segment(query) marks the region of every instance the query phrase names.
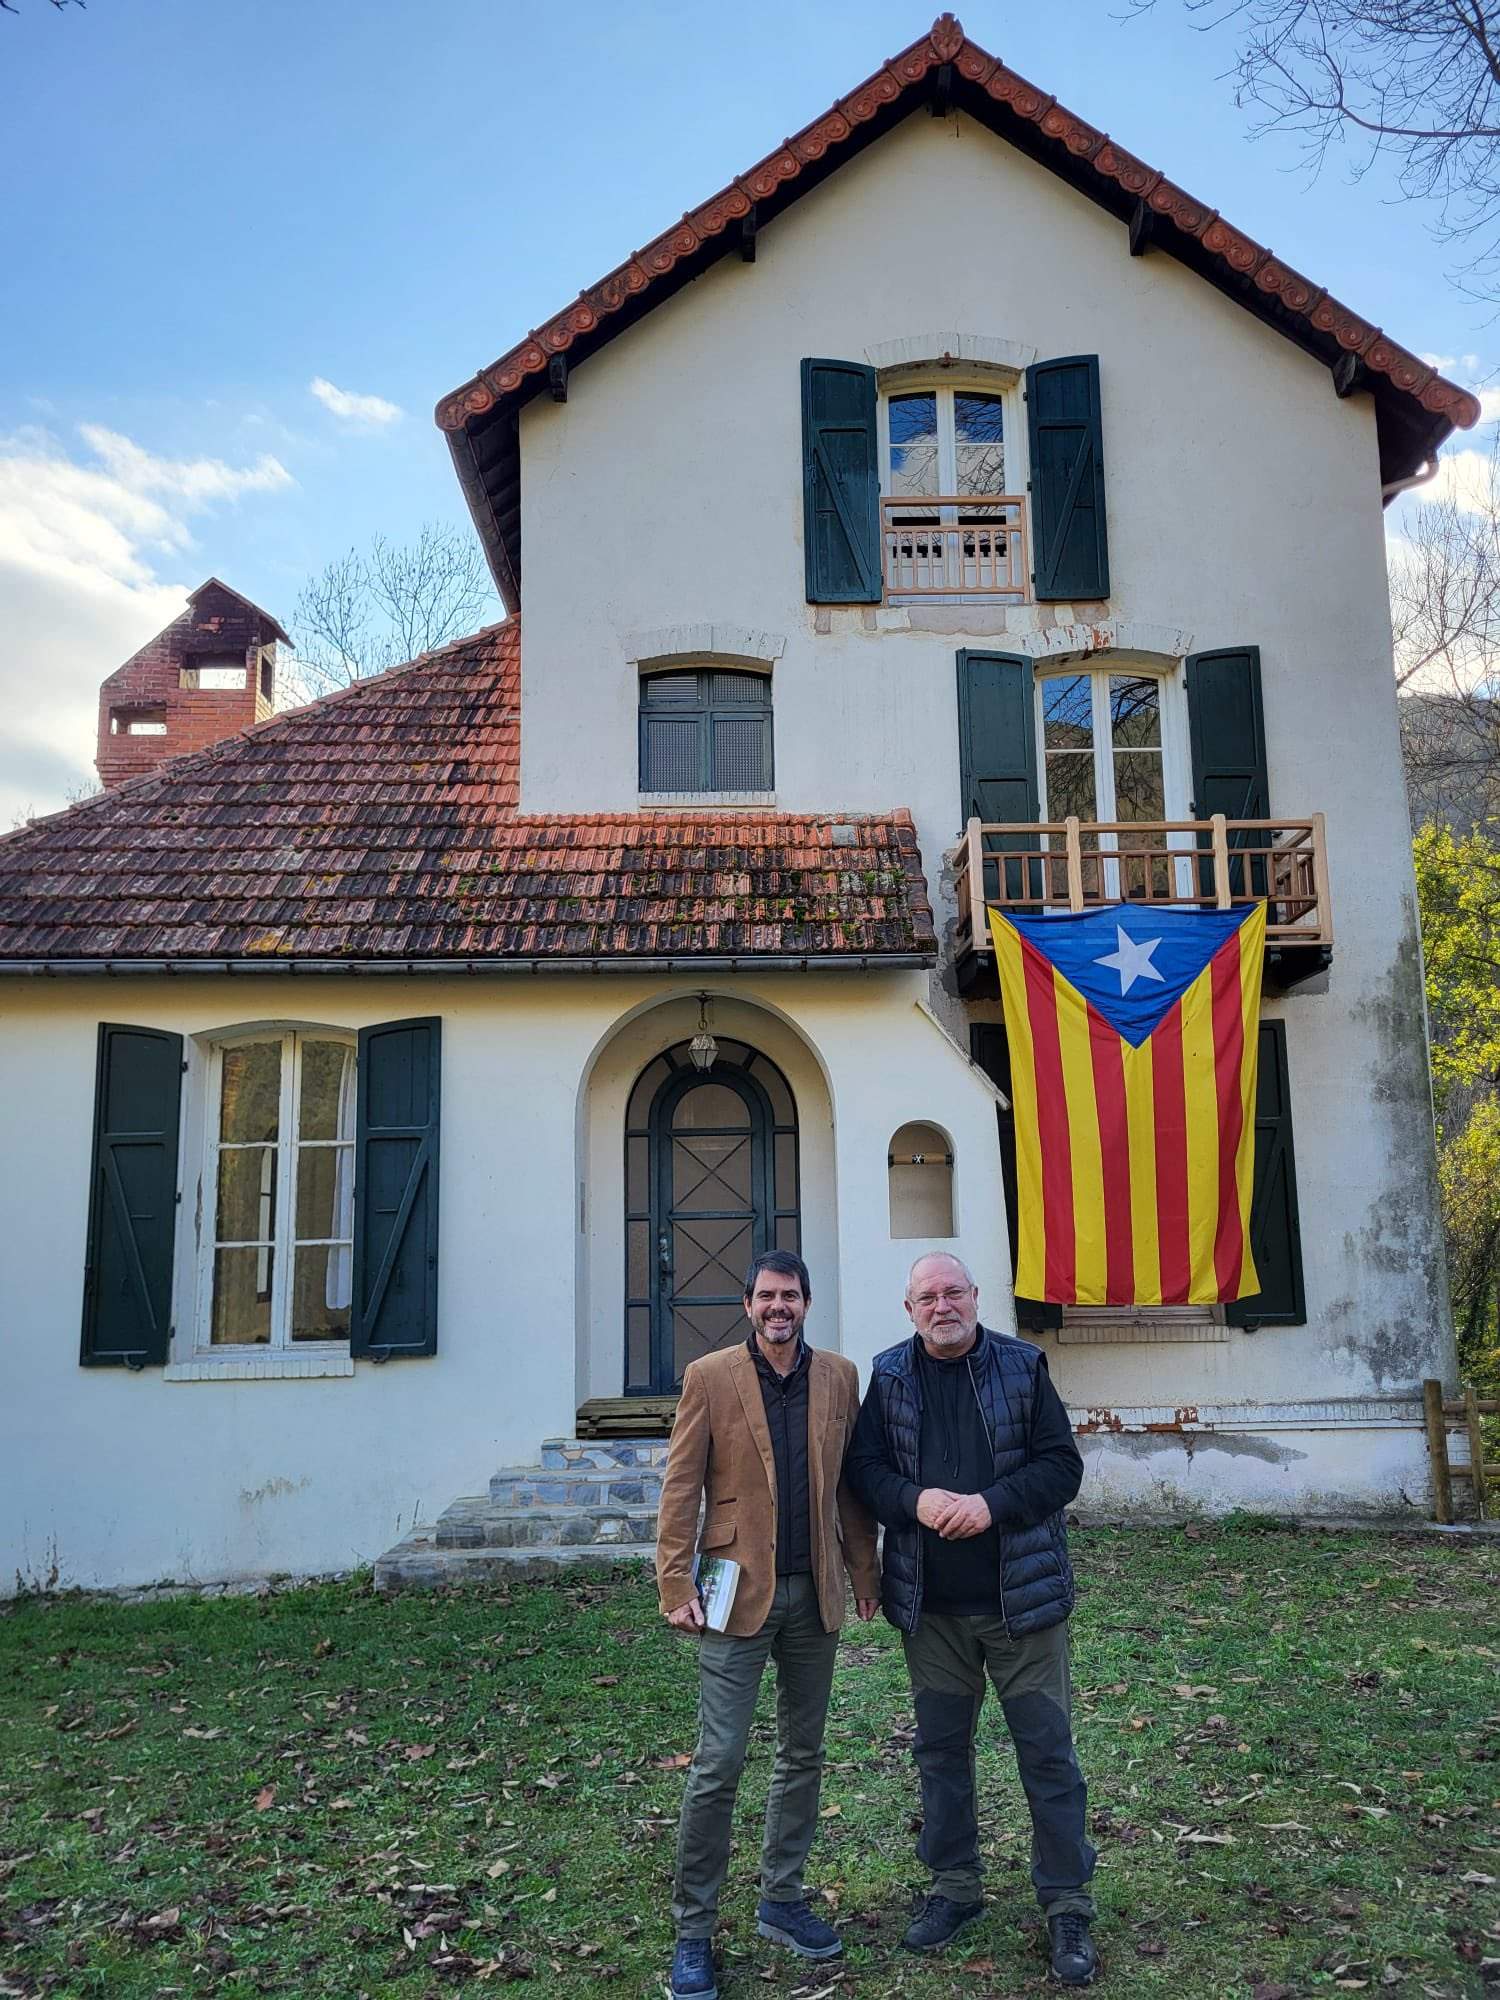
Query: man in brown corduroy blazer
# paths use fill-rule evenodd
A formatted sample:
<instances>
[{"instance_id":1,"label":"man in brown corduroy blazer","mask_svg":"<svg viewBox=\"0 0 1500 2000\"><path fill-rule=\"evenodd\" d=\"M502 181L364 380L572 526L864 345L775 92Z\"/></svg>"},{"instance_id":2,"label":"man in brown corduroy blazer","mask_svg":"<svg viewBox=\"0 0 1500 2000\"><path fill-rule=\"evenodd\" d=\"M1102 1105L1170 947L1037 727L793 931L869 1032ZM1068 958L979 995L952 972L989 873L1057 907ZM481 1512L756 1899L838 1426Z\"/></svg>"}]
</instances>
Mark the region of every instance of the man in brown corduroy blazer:
<instances>
[{"instance_id":1,"label":"man in brown corduroy blazer","mask_svg":"<svg viewBox=\"0 0 1500 2000\"><path fill-rule=\"evenodd\" d=\"M812 1350L801 1336L811 1294L806 1266L792 1253L772 1251L755 1259L745 1285L749 1340L694 1361L686 1369L659 1506L657 1570L661 1610L671 1625L699 1642L700 1731L682 1806L673 1905L677 1936L670 1989L677 2000L715 2000L711 1941L729 1855L733 1806L765 1660L776 1660L778 1745L766 1810L758 1931L809 1958L831 1958L843 1951L839 1934L807 1907L802 1872L817 1822L825 1723L848 1579L865 1620L878 1609L879 1580L872 1518L843 1481L843 1462L859 1407L857 1370L844 1357ZM732 1558L742 1569L726 1632L707 1631L693 1575L695 1550Z\"/></svg>"}]
</instances>

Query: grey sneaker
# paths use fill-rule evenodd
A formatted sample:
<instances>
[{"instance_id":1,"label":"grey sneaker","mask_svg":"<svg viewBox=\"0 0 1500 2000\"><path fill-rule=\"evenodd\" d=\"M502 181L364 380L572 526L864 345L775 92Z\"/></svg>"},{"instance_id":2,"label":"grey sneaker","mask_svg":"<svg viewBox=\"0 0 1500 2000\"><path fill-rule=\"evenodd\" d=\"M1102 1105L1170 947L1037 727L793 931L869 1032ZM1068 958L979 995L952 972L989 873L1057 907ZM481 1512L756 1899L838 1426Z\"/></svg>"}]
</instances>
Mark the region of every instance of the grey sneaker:
<instances>
[{"instance_id":1,"label":"grey sneaker","mask_svg":"<svg viewBox=\"0 0 1500 2000\"><path fill-rule=\"evenodd\" d=\"M817 1960L831 1959L842 1955L843 1943L838 1933L810 1909L806 1900L784 1903L761 1899L758 1909L758 1934L762 1937L783 1944L802 1957Z\"/></svg>"},{"instance_id":2,"label":"grey sneaker","mask_svg":"<svg viewBox=\"0 0 1500 2000\"><path fill-rule=\"evenodd\" d=\"M981 1917L984 1907L982 1900L969 1904L959 1904L935 1891L927 1897L921 1909L907 1930L902 1941L907 1949L917 1952L931 1952L941 1949L962 1931Z\"/></svg>"}]
</instances>

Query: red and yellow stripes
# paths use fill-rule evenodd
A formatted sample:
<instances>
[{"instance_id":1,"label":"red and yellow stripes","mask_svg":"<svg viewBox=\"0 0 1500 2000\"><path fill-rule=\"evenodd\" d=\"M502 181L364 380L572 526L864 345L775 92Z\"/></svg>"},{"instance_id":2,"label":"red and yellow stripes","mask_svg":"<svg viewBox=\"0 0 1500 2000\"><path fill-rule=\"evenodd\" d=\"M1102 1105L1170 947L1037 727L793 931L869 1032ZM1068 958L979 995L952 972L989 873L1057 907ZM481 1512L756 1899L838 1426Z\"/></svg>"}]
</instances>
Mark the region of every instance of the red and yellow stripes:
<instances>
[{"instance_id":1,"label":"red and yellow stripes","mask_svg":"<svg viewBox=\"0 0 1500 2000\"><path fill-rule=\"evenodd\" d=\"M1079 1305L1163 1305L1224 1303L1260 1290L1248 1239L1254 1158L1254 1094L1265 906L1258 903L1139 1047L1133 1047L1037 949L997 912L990 912L1011 1053L1019 1216L1016 1291L1022 1297Z\"/></svg>"}]
</instances>

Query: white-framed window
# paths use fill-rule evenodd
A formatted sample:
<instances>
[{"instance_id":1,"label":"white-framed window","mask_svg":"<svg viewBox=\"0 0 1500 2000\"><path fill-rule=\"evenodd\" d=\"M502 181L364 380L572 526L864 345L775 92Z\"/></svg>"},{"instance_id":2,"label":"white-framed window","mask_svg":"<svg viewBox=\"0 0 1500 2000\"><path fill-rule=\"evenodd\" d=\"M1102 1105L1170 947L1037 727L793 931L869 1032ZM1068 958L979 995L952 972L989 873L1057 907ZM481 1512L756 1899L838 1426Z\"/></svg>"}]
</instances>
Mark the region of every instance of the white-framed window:
<instances>
[{"instance_id":1,"label":"white-framed window","mask_svg":"<svg viewBox=\"0 0 1500 2000\"><path fill-rule=\"evenodd\" d=\"M1093 666L1038 667L1035 688L1040 818L1055 823L1074 816L1086 824L1179 821L1188 818L1191 786L1186 699L1181 673L1117 659ZM1106 895L1137 894L1145 887L1139 872L1149 870L1155 878L1152 894L1165 897L1173 887L1167 868L1185 869L1188 863L1158 864L1144 857L1128 870L1125 863L1107 864ZM1108 832L1083 835L1084 853L1116 851L1133 836ZM1141 844L1163 851L1193 848L1192 835L1140 835Z\"/></svg>"},{"instance_id":2,"label":"white-framed window","mask_svg":"<svg viewBox=\"0 0 1500 2000\"><path fill-rule=\"evenodd\" d=\"M352 1293L356 1096L356 1037L329 1029L270 1028L219 1037L208 1047L199 1264L193 1347L202 1356L241 1350L347 1351Z\"/></svg>"},{"instance_id":3,"label":"white-framed window","mask_svg":"<svg viewBox=\"0 0 1500 2000\"><path fill-rule=\"evenodd\" d=\"M1073 814L1086 821L1145 821L1186 818L1188 802L1186 725L1180 676L1114 660L1105 666L1037 672L1037 727L1043 819L1060 820Z\"/></svg>"},{"instance_id":4,"label":"white-framed window","mask_svg":"<svg viewBox=\"0 0 1500 2000\"><path fill-rule=\"evenodd\" d=\"M882 491L889 497L988 496L1006 494L1009 394L1003 388L914 384L889 387L881 400Z\"/></svg>"},{"instance_id":5,"label":"white-framed window","mask_svg":"<svg viewBox=\"0 0 1500 2000\"><path fill-rule=\"evenodd\" d=\"M1018 446L1020 398L1004 377L934 381L930 376L897 377L882 384L877 415L881 472L881 523L885 588L890 597L987 597L1006 602L1023 601L1031 588L1025 544L1024 465Z\"/></svg>"}]
</instances>

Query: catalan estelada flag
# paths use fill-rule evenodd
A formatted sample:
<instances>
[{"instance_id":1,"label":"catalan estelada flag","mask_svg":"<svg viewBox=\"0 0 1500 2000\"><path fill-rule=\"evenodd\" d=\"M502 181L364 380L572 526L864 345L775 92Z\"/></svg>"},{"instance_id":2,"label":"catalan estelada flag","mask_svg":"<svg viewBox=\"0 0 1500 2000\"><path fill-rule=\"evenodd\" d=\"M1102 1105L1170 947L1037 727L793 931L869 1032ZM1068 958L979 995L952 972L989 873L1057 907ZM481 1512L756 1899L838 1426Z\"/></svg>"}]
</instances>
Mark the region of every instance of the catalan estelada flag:
<instances>
[{"instance_id":1,"label":"catalan estelada flag","mask_svg":"<svg viewBox=\"0 0 1500 2000\"><path fill-rule=\"evenodd\" d=\"M1249 1240L1254 1151L1257 1032L1266 916L1263 902L1220 910L1183 910L1125 903L1054 915L990 914L1011 1056L1018 1190L1017 1295L1066 1305L1207 1304L1231 1301L1260 1291Z\"/></svg>"}]
</instances>

